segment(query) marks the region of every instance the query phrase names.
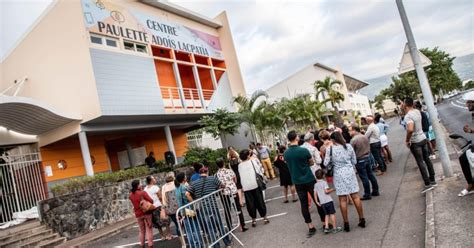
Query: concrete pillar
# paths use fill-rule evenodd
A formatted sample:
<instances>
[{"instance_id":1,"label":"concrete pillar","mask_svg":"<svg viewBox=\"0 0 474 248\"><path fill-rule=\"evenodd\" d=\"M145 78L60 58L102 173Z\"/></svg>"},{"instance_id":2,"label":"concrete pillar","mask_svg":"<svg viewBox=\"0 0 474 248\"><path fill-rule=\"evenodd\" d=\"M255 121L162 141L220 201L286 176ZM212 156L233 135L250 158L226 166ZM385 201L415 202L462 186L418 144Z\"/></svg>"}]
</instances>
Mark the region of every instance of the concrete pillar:
<instances>
[{"instance_id":1,"label":"concrete pillar","mask_svg":"<svg viewBox=\"0 0 474 248\"><path fill-rule=\"evenodd\" d=\"M204 109L208 107L205 105L205 101L202 89L202 86L200 81L198 69L196 65L194 65L193 68L193 73L195 81L197 87L200 100L203 110Z\"/></svg>"},{"instance_id":2,"label":"concrete pillar","mask_svg":"<svg viewBox=\"0 0 474 248\"><path fill-rule=\"evenodd\" d=\"M80 131L79 134L78 133L80 143L81 151L86 172L86 175L89 176L94 176L94 172L89 149L88 144L86 133L84 131Z\"/></svg>"},{"instance_id":3,"label":"concrete pillar","mask_svg":"<svg viewBox=\"0 0 474 248\"><path fill-rule=\"evenodd\" d=\"M172 135L170 128L170 126L165 126L164 128L166 140L167 142L168 150L172 152L175 160L175 164L177 164L177 159L176 152L174 146Z\"/></svg>"},{"instance_id":4,"label":"concrete pillar","mask_svg":"<svg viewBox=\"0 0 474 248\"><path fill-rule=\"evenodd\" d=\"M210 72L213 85L215 91L216 89L217 91L217 78L216 80L215 72L214 68L211 68Z\"/></svg>"},{"instance_id":5,"label":"concrete pillar","mask_svg":"<svg viewBox=\"0 0 474 248\"><path fill-rule=\"evenodd\" d=\"M173 64L173 70L174 74L178 89L178 91L183 108L187 111L186 101L184 95L184 90L182 84L181 78L179 73L179 69L178 65L176 61L174 61Z\"/></svg>"}]
</instances>

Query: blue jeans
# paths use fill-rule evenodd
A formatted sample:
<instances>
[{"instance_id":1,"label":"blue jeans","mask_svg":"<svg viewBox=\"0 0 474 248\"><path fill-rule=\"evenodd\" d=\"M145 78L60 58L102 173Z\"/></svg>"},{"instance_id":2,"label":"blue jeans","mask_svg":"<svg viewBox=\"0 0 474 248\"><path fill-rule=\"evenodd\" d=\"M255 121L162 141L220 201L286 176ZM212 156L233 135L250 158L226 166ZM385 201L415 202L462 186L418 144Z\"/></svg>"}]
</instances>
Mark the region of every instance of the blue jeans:
<instances>
[{"instance_id":1,"label":"blue jeans","mask_svg":"<svg viewBox=\"0 0 474 248\"><path fill-rule=\"evenodd\" d=\"M198 222L196 218L185 217L184 220L185 231L187 236L187 240L190 247L193 248L198 248L202 247L200 235L201 235L200 231L200 227Z\"/></svg>"},{"instance_id":2,"label":"blue jeans","mask_svg":"<svg viewBox=\"0 0 474 248\"><path fill-rule=\"evenodd\" d=\"M201 218L201 225L205 231L208 236L209 241L209 245L210 244L214 242L218 239L218 236L222 236L226 231L223 223L217 208L215 209L210 210L212 211L202 211L200 216ZM228 235L223 238L224 245L230 245L231 241ZM220 248L220 243L218 242L212 247L219 248Z\"/></svg>"},{"instance_id":3,"label":"blue jeans","mask_svg":"<svg viewBox=\"0 0 474 248\"><path fill-rule=\"evenodd\" d=\"M371 195L371 191L370 184L372 184L372 193L379 193L379 189L377 180L373 173L369 157L368 156L357 160L356 168L363 185L364 189L364 197L370 197Z\"/></svg>"}]
</instances>

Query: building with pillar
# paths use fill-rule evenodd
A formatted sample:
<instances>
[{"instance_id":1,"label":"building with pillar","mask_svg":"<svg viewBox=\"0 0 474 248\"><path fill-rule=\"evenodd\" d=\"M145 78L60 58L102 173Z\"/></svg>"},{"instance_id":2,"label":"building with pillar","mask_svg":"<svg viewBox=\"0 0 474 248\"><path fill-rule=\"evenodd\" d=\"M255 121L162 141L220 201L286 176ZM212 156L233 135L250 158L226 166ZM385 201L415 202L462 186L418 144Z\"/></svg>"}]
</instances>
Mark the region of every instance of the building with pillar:
<instances>
[{"instance_id":1,"label":"building with pillar","mask_svg":"<svg viewBox=\"0 0 474 248\"><path fill-rule=\"evenodd\" d=\"M12 147L25 144L36 147L40 154L43 181L49 185L75 177L119 170L143 164L148 152L154 152L157 160L164 159L165 152L171 151L176 161L180 162L188 146L186 133L196 128L200 118L218 108L234 109L232 98L245 92L227 15L223 12L214 18L209 18L172 4L158 1L112 0L55 0L3 60L1 65L0 96L0 147Z\"/></svg>"}]
</instances>

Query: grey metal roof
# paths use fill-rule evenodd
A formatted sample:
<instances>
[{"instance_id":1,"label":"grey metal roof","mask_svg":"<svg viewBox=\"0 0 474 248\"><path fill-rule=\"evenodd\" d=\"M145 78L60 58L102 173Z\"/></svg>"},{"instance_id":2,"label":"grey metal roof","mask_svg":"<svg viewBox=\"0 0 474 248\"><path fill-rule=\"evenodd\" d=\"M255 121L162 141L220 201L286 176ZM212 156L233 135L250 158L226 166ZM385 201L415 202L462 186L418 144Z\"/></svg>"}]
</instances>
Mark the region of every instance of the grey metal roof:
<instances>
[{"instance_id":1,"label":"grey metal roof","mask_svg":"<svg viewBox=\"0 0 474 248\"><path fill-rule=\"evenodd\" d=\"M8 96L0 96L0 125L10 130L24 134L37 135L56 129L73 121L79 121L79 118L67 116L58 112L45 104L31 98Z\"/></svg>"}]
</instances>

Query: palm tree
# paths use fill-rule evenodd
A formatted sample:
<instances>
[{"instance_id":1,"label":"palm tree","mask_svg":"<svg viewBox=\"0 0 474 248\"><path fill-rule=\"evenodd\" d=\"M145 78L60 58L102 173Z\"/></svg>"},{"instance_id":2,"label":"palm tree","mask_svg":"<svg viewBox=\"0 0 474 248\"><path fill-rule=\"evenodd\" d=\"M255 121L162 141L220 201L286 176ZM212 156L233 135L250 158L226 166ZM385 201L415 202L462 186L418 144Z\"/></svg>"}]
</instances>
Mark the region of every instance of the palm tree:
<instances>
[{"instance_id":1,"label":"palm tree","mask_svg":"<svg viewBox=\"0 0 474 248\"><path fill-rule=\"evenodd\" d=\"M249 125L252 134L253 140L257 140L255 133L255 126L261 116L260 112L263 107L266 103L266 98L267 100L268 95L265 91L259 90L253 93L250 97L240 95L236 97L234 97L233 102L238 104L239 108L238 112L241 116L241 120ZM258 103L259 98L262 100Z\"/></svg>"},{"instance_id":2,"label":"palm tree","mask_svg":"<svg viewBox=\"0 0 474 248\"><path fill-rule=\"evenodd\" d=\"M342 85L341 81L337 80L334 80L329 77L327 77L323 80L318 80L314 82L314 88L316 93L316 97L318 100L321 95L324 100L323 99L323 103L330 102L333 109L335 113L334 114L337 119L339 117L338 112L339 113L338 109L337 104L341 102L345 99L344 95L335 89L335 86L340 86ZM329 123L329 118L328 121Z\"/></svg>"}]
</instances>

